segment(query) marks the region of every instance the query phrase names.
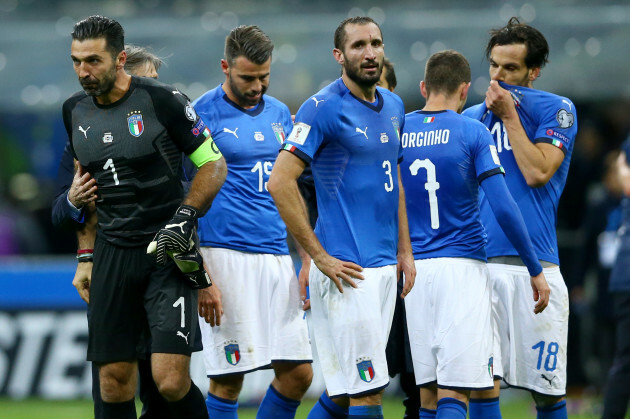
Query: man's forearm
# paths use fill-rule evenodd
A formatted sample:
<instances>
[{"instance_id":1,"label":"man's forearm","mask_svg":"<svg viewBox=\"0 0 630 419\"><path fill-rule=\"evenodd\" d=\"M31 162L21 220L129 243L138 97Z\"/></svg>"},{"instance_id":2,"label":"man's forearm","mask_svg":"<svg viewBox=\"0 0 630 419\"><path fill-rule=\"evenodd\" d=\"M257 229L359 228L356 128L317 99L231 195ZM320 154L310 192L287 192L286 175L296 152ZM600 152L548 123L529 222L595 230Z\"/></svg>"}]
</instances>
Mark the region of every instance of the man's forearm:
<instances>
[{"instance_id":1,"label":"man's forearm","mask_svg":"<svg viewBox=\"0 0 630 419\"><path fill-rule=\"evenodd\" d=\"M297 183L294 179L285 183L277 189L271 188L270 192L273 197L279 212L289 231L296 241L298 245L302 247L314 260L318 260L325 252L309 223L305 205L298 188Z\"/></svg>"},{"instance_id":2,"label":"man's forearm","mask_svg":"<svg viewBox=\"0 0 630 419\"><path fill-rule=\"evenodd\" d=\"M97 220L95 205L93 203L88 205L85 209L85 221L83 225L77 231L77 235L78 249L93 249L95 241L96 234Z\"/></svg>"},{"instance_id":3,"label":"man's forearm","mask_svg":"<svg viewBox=\"0 0 630 419\"><path fill-rule=\"evenodd\" d=\"M199 210L201 214L205 214L210 207L212 202L218 193L225 180L227 173L227 169L225 161L222 156L219 160L208 162L200 167L193 180L188 194L184 200L183 204L191 206Z\"/></svg>"},{"instance_id":4,"label":"man's forearm","mask_svg":"<svg viewBox=\"0 0 630 419\"><path fill-rule=\"evenodd\" d=\"M413 254L410 238L410 233L409 233L405 194L400 175L400 168L399 171L399 190L398 229L399 233L398 238L398 253L402 255L409 255Z\"/></svg>"}]
</instances>

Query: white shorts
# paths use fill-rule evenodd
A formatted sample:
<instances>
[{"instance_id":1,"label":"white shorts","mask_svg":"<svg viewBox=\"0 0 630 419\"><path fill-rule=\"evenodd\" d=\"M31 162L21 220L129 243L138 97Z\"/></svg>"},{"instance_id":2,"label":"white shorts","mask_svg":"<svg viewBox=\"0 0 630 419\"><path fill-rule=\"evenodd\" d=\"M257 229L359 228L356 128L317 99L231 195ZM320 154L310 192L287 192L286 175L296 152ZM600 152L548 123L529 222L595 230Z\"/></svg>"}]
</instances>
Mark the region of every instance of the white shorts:
<instances>
[{"instance_id":1,"label":"white shorts","mask_svg":"<svg viewBox=\"0 0 630 419\"><path fill-rule=\"evenodd\" d=\"M229 249L201 247L201 252L213 282L218 285L221 292L224 314L221 319L221 325L212 327L200 316L199 321L202 334L203 352L207 375L211 377L237 373L245 373L270 366L274 361L303 362L313 362L306 321L304 319L299 292L299 285L290 255L259 254L242 252Z\"/></svg>"},{"instance_id":2,"label":"white shorts","mask_svg":"<svg viewBox=\"0 0 630 419\"><path fill-rule=\"evenodd\" d=\"M355 280L358 287L356 289L344 283L344 292L340 294L334 282L322 273L312 262L309 276L311 309L312 337L328 393L331 397L345 395L352 397L375 392L387 386L389 381L385 350L395 306L396 280L396 265L373 268L364 268L362 273L364 280Z\"/></svg>"},{"instance_id":3,"label":"white shorts","mask_svg":"<svg viewBox=\"0 0 630 419\"><path fill-rule=\"evenodd\" d=\"M551 290L549 304L543 312L537 315L533 312L535 304L529 274L526 267L501 264L489 263L488 267L493 288L493 313L497 327L495 336L499 341L500 353L495 370L496 375L502 377L508 385L527 389L544 395L563 396L566 392L566 372L569 305L568 292L564 280L558 267L544 268L543 272Z\"/></svg>"},{"instance_id":4,"label":"white shorts","mask_svg":"<svg viewBox=\"0 0 630 419\"><path fill-rule=\"evenodd\" d=\"M421 386L436 382L440 388L453 388L477 390L493 388L493 327L491 303L491 289L486 262L465 258L434 258L414 261L417 272L415 285L409 294L404 299L416 383Z\"/></svg>"}]
</instances>

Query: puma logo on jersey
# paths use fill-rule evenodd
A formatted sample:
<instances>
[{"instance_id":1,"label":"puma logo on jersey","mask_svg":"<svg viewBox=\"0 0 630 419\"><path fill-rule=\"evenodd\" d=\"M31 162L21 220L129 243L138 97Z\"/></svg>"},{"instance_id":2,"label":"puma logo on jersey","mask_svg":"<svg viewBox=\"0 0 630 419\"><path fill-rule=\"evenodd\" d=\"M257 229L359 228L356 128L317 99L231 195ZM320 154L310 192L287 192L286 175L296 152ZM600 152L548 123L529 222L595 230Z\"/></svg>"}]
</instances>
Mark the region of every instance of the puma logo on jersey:
<instances>
[{"instance_id":1,"label":"puma logo on jersey","mask_svg":"<svg viewBox=\"0 0 630 419\"><path fill-rule=\"evenodd\" d=\"M312 101L313 99L315 103L316 108L317 107L319 103L323 102L325 100L317 100L316 97L313 97L315 96L311 97Z\"/></svg>"},{"instance_id":2,"label":"puma logo on jersey","mask_svg":"<svg viewBox=\"0 0 630 419\"><path fill-rule=\"evenodd\" d=\"M572 103L565 99L563 99L562 102L567 104L569 107L569 111L573 110L572 109Z\"/></svg>"},{"instance_id":3,"label":"puma logo on jersey","mask_svg":"<svg viewBox=\"0 0 630 419\"><path fill-rule=\"evenodd\" d=\"M239 138L237 134L238 127L233 131L227 128L224 128L223 131L224 132L230 133L234 135L237 139Z\"/></svg>"},{"instance_id":4,"label":"puma logo on jersey","mask_svg":"<svg viewBox=\"0 0 630 419\"><path fill-rule=\"evenodd\" d=\"M190 333L189 331L185 336L181 331L177 331L176 337L177 336L184 338L187 344L188 344L188 336Z\"/></svg>"},{"instance_id":5,"label":"puma logo on jersey","mask_svg":"<svg viewBox=\"0 0 630 419\"><path fill-rule=\"evenodd\" d=\"M185 234L183 227L184 224L186 224L186 221L184 221L178 224L168 224L164 227L167 229L174 227L179 227L183 235L184 234Z\"/></svg>"},{"instance_id":6,"label":"puma logo on jersey","mask_svg":"<svg viewBox=\"0 0 630 419\"><path fill-rule=\"evenodd\" d=\"M363 130L359 129L361 128L356 127L356 131L357 133L361 133L366 137L364 138L368 139L367 132L366 134L368 127L364 127L366 128Z\"/></svg>"},{"instance_id":7,"label":"puma logo on jersey","mask_svg":"<svg viewBox=\"0 0 630 419\"><path fill-rule=\"evenodd\" d=\"M91 127L92 126L88 126L87 129L83 129L83 127L81 126L78 127L79 131L81 131L84 135L85 139L87 139L87 132Z\"/></svg>"},{"instance_id":8,"label":"puma logo on jersey","mask_svg":"<svg viewBox=\"0 0 630 419\"><path fill-rule=\"evenodd\" d=\"M546 377L544 374L541 374L541 377L547 381L548 381L548 382L551 387L553 380L557 377L555 376L554 376L551 378Z\"/></svg>"}]
</instances>

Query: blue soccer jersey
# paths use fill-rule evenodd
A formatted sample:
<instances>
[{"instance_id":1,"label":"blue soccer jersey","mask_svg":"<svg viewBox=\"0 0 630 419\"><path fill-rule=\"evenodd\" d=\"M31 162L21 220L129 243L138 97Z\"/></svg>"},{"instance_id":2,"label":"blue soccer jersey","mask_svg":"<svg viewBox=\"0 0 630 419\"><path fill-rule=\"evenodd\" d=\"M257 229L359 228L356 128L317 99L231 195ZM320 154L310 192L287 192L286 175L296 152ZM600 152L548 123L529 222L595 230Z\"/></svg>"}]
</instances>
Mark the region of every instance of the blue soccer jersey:
<instances>
[{"instance_id":1,"label":"blue soccer jersey","mask_svg":"<svg viewBox=\"0 0 630 419\"><path fill-rule=\"evenodd\" d=\"M286 228L267 189L267 183L280 146L292 127L291 115L288 107L276 99L266 95L254 110L243 109L228 98L220 85L214 89L209 91L193 102L196 111L209 128L215 141L227 163L228 173L224 183L207 214L199 220L199 235L201 246L218 247L255 253L288 254L288 248L286 242Z\"/></svg>"},{"instance_id":2,"label":"blue soccer jersey","mask_svg":"<svg viewBox=\"0 0 630 419\"><path fill-rule=\"evenodd\" d=\"M490 130L497 147L501 162L506 172L506 183L522 213L537 254L540 260L559 264L556 230L558 202L565 184L577 129L576 109L569 99L546 92L524 87L507 85L501 82L502 87L509 90L514 100L521 123L529 139L535 143L549 143L561 149L565 155L563 162L545 186L538 188L529 187L517 164L502 121L486 108L485 103L474 106L466 110L464 114L480 121ZM517 256L517 252L501 229L485 197L481 193L481 216L488 235L487 253L488 257L503 256Z\"/></svg>"},{"instance_id":3,"label":"blue soccer jersey","mask_svg":"<svg viewBox=\"0 0 630 419\"><path fill-rule=\"evenodd\" d=\"M486 234L480 221L479 206L479 184L489 176L503 173L492 138L484 125L450 110L434 112L420 111L407 114L401 140L405 160L400 165L402 179L405 190L409 227L413 252L416 259L443 257L462 257L485 260Z\"/></svg>"},{"instance_id":4,"label":"blue soccer jersey","mask_svg":"<svg viewBox=\"0 0 630 419\"><path fill-rule=\"evenodd\" d=\"M315 232L324 249L332 256L341 260L354 262L363 267L378 267L397 263L398 225L398 205L399 195L397 166L402 157L399 133L404 123L404 105L398 96L384 89L376 88L376 102L370 104L355 97L344 84L342 79L338 79L310 98L302 105L296 116L296 123L283 149L294 153L311 165L317 195L318 217Z\"/></svg>"}]
</instances>

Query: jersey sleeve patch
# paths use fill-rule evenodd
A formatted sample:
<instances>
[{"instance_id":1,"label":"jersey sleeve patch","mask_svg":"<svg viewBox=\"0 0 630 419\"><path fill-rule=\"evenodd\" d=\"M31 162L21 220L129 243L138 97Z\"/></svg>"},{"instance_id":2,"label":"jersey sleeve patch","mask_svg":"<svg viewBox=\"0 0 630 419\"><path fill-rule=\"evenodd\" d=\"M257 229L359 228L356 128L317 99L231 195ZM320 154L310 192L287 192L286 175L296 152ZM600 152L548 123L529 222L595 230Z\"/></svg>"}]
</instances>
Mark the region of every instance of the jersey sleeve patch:
<instances>
[{"instance_id":1,"label":"jersey sleeve patch","mask_svg":"<svg viewBox=\"0 0 630 419\"><path fill-rule=\"evenodd\" d=\"M304 144L309 133L311 128L311 126L303 122L299 122L294 125L290 135L289 134L288 142L293 142L297 144L304 145Z\"/></svg>"},{"instance_id":2,"label":"jersey sleeve patch","mask_svg":"<svg viewBox=\"0 0 630 419\"><path fill-rule=\"evenodd\" d=\"M570 139L561 133L555 130L551 129L547 129L545 134L550 137L537 138L533 143L545 143L550 144L558 148L559 148L565 155L567 151L567 147L570 143Z\"/></svg>"},{"instance_id":3,"label":"jersey sleeve patch","mask_svg":"<svg viewBox=\"0 0 630 419\"><path fill-rule=\"evenodd\" d=\"M305 153L292 144L285 143L281 148L280 150L283 150L288 151L292 153L301 159L308 164L310 163L312 159Z\"/></svg>"}]
</instances>

